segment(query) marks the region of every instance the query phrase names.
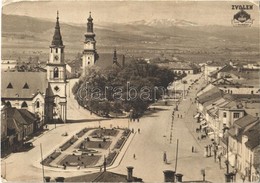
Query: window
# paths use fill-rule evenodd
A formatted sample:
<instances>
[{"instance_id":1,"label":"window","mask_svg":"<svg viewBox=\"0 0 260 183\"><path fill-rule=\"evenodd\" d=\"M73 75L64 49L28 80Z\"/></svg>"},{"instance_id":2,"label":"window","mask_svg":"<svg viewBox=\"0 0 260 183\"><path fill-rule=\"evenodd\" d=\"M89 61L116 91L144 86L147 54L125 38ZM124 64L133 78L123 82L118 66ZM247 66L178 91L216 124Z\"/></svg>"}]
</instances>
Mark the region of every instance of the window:
<instances>
[{"instance_id":1,"label":"window","mask_svg":"<svg viewBox=\"0 0 260 183\"><path fill-rule=\"evenodd\" d=\"M240 114L238 113L233 113L233 118L239 118Z\"/></svg>"},{"instance_id":2,"label":"window","mask_svg":"<svg viewBox=\"0 0 260 183\"><path fill-rule=\"evenodd\" d=\"M27 83L28 82L26 82L23 87L23 89L29 89L29 87Z\"/></svg>"},{"instance_id":3,"label":"window","mask_svg":"<svg viewBox=\"0 0 260 183\"><path fill-rule=\"evenodd\" d=\"M27 108L28 106L26 102L24 101L21 106L23 108Z\"/></svg>"},{"instance_id":4,"label":"window","mask_svg":"<svg viewBox=\"0 0 260 183\"><path fill-rule=\"evenodd\" d=\"M51 49L51 54L52 52L52 47Z\"/></svg>"},{"instance_id":5,"label":"window","mask_svg":"<svg viewBox=\"0 0 260 183\"><path fill-rule=\"evenodd\" d=\"M59 71L57 67L55 67L54 70L54 76L53 74L54 78L58 78L59 76Z\"/></svg>"},{"instance_id":6,"label":"window","mask_svg":"<svg viewBox=\"0 0 260 183\"><path fill-rule=\"evenodd\" d=\"M227 117L227 113L225 112L223 112L223 118L226 118Z\"/></svg>"},{"instance_id":7,"label":"window","mask_svg":"<svg viewBox=\"0 0 260 183\"><path fill-rule=\"evenodd\" d=\"M40 102L38 100L36 103L36 108L40 108Z\"/></svg>"},{"instance_id":8,"label":"window","mask_svg":"<svg viewBox=\"0 0 260 183\"><path fill-rule=\"evenodd\" d=\"M12 89L13 87L11 83L9 83L7 87L7 88Z\"/></svg>"}]
</instances>

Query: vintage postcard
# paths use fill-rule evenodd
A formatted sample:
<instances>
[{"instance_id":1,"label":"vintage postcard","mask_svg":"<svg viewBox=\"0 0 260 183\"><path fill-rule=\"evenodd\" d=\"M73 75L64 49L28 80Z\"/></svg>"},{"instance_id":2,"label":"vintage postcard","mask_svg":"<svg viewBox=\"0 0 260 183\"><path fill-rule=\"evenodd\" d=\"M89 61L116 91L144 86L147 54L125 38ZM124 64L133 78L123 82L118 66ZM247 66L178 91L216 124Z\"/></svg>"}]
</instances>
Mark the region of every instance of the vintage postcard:
<instances>
[{"instance_id":1,"label":"vintage postcard","mask_svg":"<svg viewBox=\"0 0 260 183\"><path fill-rule=\"evenodd\" d=\"M206 183L231 182L260 182L260 52L259 1L137 1L125 0L121 1L89 0L11 1L6 0L2 2L1 49L1 182L8 182L202 182Z\"/></svg>"}]
</instances>

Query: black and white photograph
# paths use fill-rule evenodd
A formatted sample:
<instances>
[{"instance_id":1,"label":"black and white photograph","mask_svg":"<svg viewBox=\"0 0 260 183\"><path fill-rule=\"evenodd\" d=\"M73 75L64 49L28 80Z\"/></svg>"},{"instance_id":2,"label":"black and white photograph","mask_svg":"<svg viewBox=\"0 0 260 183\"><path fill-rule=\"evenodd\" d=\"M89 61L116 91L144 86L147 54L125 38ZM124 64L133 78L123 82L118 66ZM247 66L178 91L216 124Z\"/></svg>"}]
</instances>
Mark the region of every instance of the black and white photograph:
<instances>
[{"instance_id":1,"label":"black and white photograph","mask_svg":"<svg viewBox=\"0 0 260 183\"><path fill-rule=\"evenodd\" d=\"M236 1L150 0L3 0L1 14L1 182L172 182L197 183L260 182L260 18L259 1Z\"/></svg>"}]
</instances>

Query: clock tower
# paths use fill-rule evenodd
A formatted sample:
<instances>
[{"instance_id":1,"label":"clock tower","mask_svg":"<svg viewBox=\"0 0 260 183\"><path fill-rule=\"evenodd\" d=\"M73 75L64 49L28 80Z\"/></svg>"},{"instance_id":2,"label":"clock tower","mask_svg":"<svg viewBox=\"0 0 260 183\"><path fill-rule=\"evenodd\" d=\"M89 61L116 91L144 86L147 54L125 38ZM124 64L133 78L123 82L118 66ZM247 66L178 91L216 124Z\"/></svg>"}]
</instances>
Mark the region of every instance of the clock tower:
<instances>
[{"instance_id":1,"label":"clock tower","mask_svg":"<svg viewBox=\"0 0 260 183\"><path fill-rule=\"evenodd\" d=\"M87 66L88 67L93 66L96 62L98 58L98 55L96 51L96 47L95 34L93 30L93 19L91 16L91 12L90 12L87 25L87 33L86 31L85 36L84 47L82 61L84 62L82 63L83 71L82 75L84 76L86 73Z\"/></svg>"},{"instance_id":2,"label":"clock tower","mask_svg":"<svg viewBox=\"0 0 260 183\"><path fill-rule=\"evenodd\" d=\"M54 35L50 46L49 53L49 59L47 62L47 69L48 91L48 95L47 99L48 109L48 116L47 116L49 120L61 120L66 123L67 102L66 97L66 65L64 61L64 50L65 46L63 44L62 38L60 30L59 19L59 14L57 11L57 17Z\"/></svg>"}]
</instances>

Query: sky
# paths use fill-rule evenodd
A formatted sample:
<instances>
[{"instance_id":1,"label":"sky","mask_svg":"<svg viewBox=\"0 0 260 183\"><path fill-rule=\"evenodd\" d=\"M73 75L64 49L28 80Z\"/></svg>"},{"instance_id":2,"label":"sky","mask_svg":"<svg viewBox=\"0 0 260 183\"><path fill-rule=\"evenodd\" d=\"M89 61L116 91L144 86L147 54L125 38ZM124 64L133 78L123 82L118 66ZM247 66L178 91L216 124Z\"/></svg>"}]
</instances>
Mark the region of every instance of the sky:
<instances>
[{"instance_id":1,"label":"sky","mask_svg":"<svg viewBox=\"0 0 260 183\"><path fill-rule=\"evenodd\" d=\"M240 10L232 10L232 5L248 5L252 4L251 2L235 1L199 1L195 2L189 1L139 1L123 0L119 1L81 0L67 1L69 0L43 1L39 1L22 2L10 3L6 2L2 9L2 13L7 14L20 15L24 15L38 18L42 18L51 20L55 20L57 10L59 10L60 18L60 22L83 24L81 23L86 23L90 10L96 23L105 22L124 23L142 20L163 19L176 19L185 20L197 23L201 25L230 25L234 14ZM253 10L249 10L247 11L251 16L255 23L259 23L259 6L254 5Z\"/></svg>"}]
</instances>

